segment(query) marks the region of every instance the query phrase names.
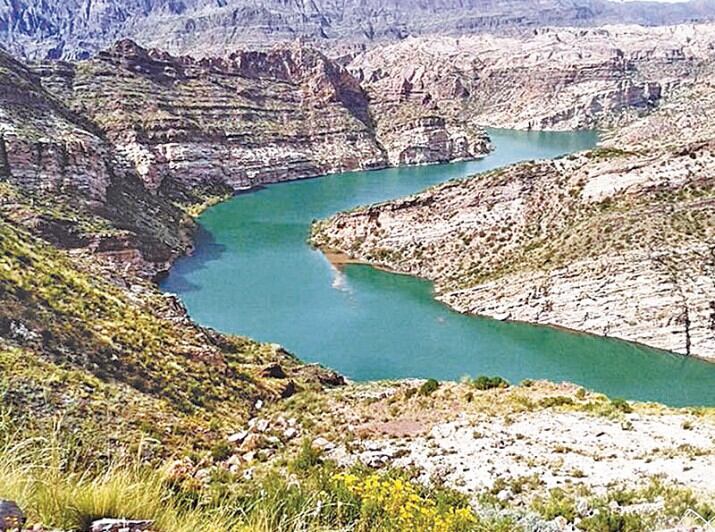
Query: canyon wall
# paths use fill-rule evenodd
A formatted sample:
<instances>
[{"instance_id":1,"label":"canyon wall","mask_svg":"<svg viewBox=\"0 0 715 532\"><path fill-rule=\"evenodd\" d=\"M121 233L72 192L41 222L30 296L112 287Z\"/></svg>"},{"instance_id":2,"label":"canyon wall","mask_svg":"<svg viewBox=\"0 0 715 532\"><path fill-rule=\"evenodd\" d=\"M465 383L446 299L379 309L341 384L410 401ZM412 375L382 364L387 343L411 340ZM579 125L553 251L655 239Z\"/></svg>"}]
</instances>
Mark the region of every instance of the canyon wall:
<instances>
[{"instance_id":1,"label":"canyon wall","mask_svg":"<svg viewBox=\"0 0 715 532\"><path fill-rule=\"evenodd\" d=\"M459 311L497 318L555 325L639 342L680 353L715 359L715 194L715 131L709 118L715 110L715 77L710 69L692 86L678 91L657 111L606 140L601 148L551 161L525 163L435 187L415 196L340 214L314 227L313 244L343 251L354 258L435 281L438 298Z\"/></svg>"},{"instance_id":2,"label":"canyon wall","mask_svg":"<svg viewBox=\"0 0 715 532\"><path fill-rule=\"evenodd\" d=\"M377 131L388 136L393 124L413 121L415 116L428 115L438 110L446 116L489 126L520 129L562 130L620 125L652 110L678 86L689 83L696 78L701 64L712 58L715 41L715 25L687 25L657 28L621 25L594 29L564 28L539 29L526 36L513 37L492 35L408 38L398 43L372 49L355 56L348 65L369 96L377 118Z\"/></svg>"},{"instance_id":3,"label":"canyon wall","mask_svg":"<svg viewBox=\"0 0 715 532\"><path fill-rule=\"evenodd\" d=\"M131 38L146 46L157 47L176 53L223 55L226 50L249 46L254 48L301 38L322 49L349 50L399 40L411 35L523 32L548 25L563 26L592 26L610 23L671 24L712 19L715 15L713 3L698 1L668 3L638 2L612 2L604 0L513 0L496 2L491 0L363 0L292 2L276 0L13 0L0 2L0 42L15 54L36 59L85 59L122 38Z\"/></svg>"},{"instance_id":4,"label":"canyon wall","mask_svg":"<svg viewBox=\"0 0 715 532\"><path fill-rule=\"evenodd\" d=\"M75 189L100 202L105 198L110 179L109 175L110 153L97 128L93 128L87 121L64 106L41 87L39 80L29 69L0 51L0 176L27 188L36 188L57 193L69 189Z\"/></svg>"},{"instance_id":5,"label":"canyon wall","mask_svg":"<svg viewBox=\"0 0 715 532\"><path fill-rule=\"evenodd\" d=\"M282 46L266 51L238 51L225 58L196 59L143 48L125 39L92 59L75 64L56 62L39 64L34 68L48 90L60 96L71 107L97 124L114 146L119 158L142 178L149 190L156 190L166 181L193 187L210 183L224 183L235 189L330 173L378 168L393 164L441 162L481 156L489 150L485 132L475 125L466 132L435 112L430 123L405 128L396 139L376 137L368 98L357 80L344 68L315 50L300 45ZM416 155L399 159L389 156L399 148L400 153L411 150Z\"/></svg>"}]
</instances>

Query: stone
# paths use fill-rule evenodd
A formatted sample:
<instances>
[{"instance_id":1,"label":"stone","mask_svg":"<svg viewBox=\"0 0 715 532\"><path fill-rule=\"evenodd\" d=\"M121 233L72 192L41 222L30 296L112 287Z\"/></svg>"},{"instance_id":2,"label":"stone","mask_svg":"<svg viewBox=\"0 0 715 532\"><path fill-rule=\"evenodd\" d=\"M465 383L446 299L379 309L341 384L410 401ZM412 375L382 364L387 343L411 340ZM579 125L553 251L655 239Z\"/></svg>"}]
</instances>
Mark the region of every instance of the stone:
<instances>
[{"instance_id":1,"label":"stone","mask_svg":"<svg viewBox=\"0 0 715 532\"><path fill-rule=\"evenodd\" d=\"M264 368L261 372L261 376L267 378L283 379L287 376L285 372L279 364L275 363Z\"/></svg>"},{"instance_id":2,"label":"stone","mask_svg":"<svg viewBox=\"0 0 715 532\"><path fill-rule=\"evenodd\" d=\"M566 530L566 529L568 525L568 520L563 516L557 516L556 518L551 521L551 523L555 526L557 530Z\"/></svg>"},{"instance_id":3,"label":"stone","mask_svg":"<svg viewBox=\"0 0 715 532\"><path fill-rule=\"evenodd\" d=\"M512 499L513 495L512 491L508 489L504 489L504 490L499 491L496 496L498 500L502 502L506 502Z\"/></svg>"},{"instance_id":4,"label":"stone","mask_svg":"<svg viewBox=\"0 0 715 532\"><path fill-rule=\"evenodd\" d=\"M241 445L241 451L253 451L261 447L263 440L262 436L260 434L252 433L246 437Z\"/></svg>"},{"instance_id":5,"label":"stone","mask_svg":"<svg viewBox=\"0 0 715 532\"><path fill-rule=\"evenodd\" d=\"M330 441L323 437L318 437L313 440L311 445L313 449L325 451L330 450L334 448L334 444L330 442Z\"/></svg>"},{"instance_id":6,"label":"stone","mask_svg":"<svg viewBox=\"0 0 715 532\"><path fill-rule=\"evenodd\" d=\"M133 532L148 531L152 530L153 525L153 521L147 520L131 520L106 518L92 522L89 528L89 532Z\"/></svg>"},{"instance_id":7,"label":"stone","mask_svg":"<svg viewBox=\"0 0 715 532\"><path fill-rule=\"evenodd\" d=\"M248 432L244 430L245 431L240 431L232 434L227 437L228 442L231 443L240 443L244 441L248 435L249 434Z\"/></svg>"},{"instance_id":8,"label":"stone","mask_svg":"<svg viewBox=\"0 0 715 532\"><path fill-rule=\"evenodd\" d=\"M0 500L0 530L21 530L26 522L26 516L20 508L14 501L6 500Z\"/></svg>"},{"instance_id":9,"label":"stone","mask_svg":"<svg viewBox=\"0 0 715 532\"><path fill-rule=\"evenodd\" d=\"M294 381L290 380L282 390L281 393L281 397L282 399L286 399L292 396L296 393L297 389Z\"/></svg>"},{"instance_id":10,"label":"stone","mask_svg":"<svg viewBox=\"0 0 715 532\"><path fill-rule=\"evenodd\" d=\"M284 431L282 435L283 435L284 440L290 440L294 438L299 434L298 430L294 427L291 426Z\"/></svg>"}]
</instances>

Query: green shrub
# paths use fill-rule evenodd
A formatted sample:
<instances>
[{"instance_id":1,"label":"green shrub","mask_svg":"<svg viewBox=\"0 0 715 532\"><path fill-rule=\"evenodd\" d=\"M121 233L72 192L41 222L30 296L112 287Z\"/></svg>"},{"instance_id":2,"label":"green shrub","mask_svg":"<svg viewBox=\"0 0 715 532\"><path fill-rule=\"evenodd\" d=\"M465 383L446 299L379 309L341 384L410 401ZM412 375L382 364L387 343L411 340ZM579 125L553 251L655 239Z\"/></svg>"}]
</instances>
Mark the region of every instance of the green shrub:
<instances>
[{"instance_id":1,"label":"green shrub","mask_svg":"<svg viewBox=\"0 0 715 532\"><path fill-rule=\"evenodd\" d=\"M501 377L497 376L492 377L484 376L479 376L471 382L472 386L479 390L486 390L498 388L506 388L510 386L509 382Z\"/></svg>"},{"instance_id":2,"label":"green shrub","mask_svg":"<svg viewBox=\"0 0 715 532\"><path fill-rule=\"evenodd\" d=\"M291 464L290 466L291 470L295 472L306 471L322 463L321 456L322 454L320 450L313 447L309 439L304 439L299 453Z\"/></svg>"},{"instance_id":3,"label":"green shrub","mask_svg":"<svg viewBox=\"0 0 715 532\"><path fill-rule=\"evenodd\" d=\"M638 532L649 529L642 517L634 513L621 513L612 511L607 508L601 508L593 515L582 519L578 526L578 528L587 532Z\"/></svg>"},{"instance_id":4,"label":"green shrub","mask_svg":"<svg viewBox=\"0 0 715 532\"><path fill-rule=\"evenodd\" d=\"M551 397L545 397L539 401L539 405L544 408L549 408L559 406L569 405L573 405L574 403L573 399L569 397L563 396L553 396Z\"/></svg>"},{"instance_id":5,"label":"green shrub","mask_svg":"<svg viewBox=\"0 0 715 532\"><path fill-rule=\"evenodd\" d=\"M422 384L419 390L419 394L422 396L429 396L438 389L440 385L438 381L434 379L429 379Z\"/></svg>"},{"instance_id":6,"label":"green shrub","mask_svg":"<svg viewBox=\"0 0 715 532\"><path fill-rule=\"evenodd\" d=\"M624 413L631 413L633 410L629 403L625 400L620 398L613 398L610 402L612 407Z\"/></svg>"},{"instance_id":7,"label":"green shrub","mask_svg":"<svg viewBox=\"0 0 715 532\"><path fill-rule=\"evenodd\" d=\"M550 520L560 516L566 518L568 522L573 522L576 516L575 503L572 497L560 488L555 488L550 490L548 499L536 498L532 505L533 509L545 519Z\"/></svg>"},{"instance_id":8,"label":"green shrub","mask_svg":"<svg viewBox=\"0 0 715 532\"><path fill-rule=\"evenodd\" d=\"M220 440L214 444L211 448L211 454L212 458L216 461L221 461L225 460L230 457L234 449L234 448L228 441L224 440Z\"/></svg>"}]
</instances>

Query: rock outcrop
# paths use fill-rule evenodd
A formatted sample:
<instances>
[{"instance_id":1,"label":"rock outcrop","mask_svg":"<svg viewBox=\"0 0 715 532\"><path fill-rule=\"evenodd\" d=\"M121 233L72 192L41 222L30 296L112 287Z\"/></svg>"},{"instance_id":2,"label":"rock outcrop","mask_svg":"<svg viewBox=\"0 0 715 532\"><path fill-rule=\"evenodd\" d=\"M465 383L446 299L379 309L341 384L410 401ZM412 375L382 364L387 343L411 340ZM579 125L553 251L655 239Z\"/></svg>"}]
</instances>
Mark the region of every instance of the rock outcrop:
<instances>
[{"instance_id":1,"label":"rock outcrop","mask_svg":"<svg viewBox=\"0 0 715 532\"><path fill-rule=\"evenodd\" d=\"M561 28L538 29L528 36L481 35L477 36L408 38L398 43L374 48L354 57L347 67L361 80L374 108L378 133L394 124L410 120L410 114L424 115L439 109L443 115L483 125L520 129L568 129L610 126L628 121L651 110L677 87L695 79L702 62L712 58L715 41L715 26L706 24L653 28L633 26L611 26L595 29Z\"/></svg>"},{"instance_id":2,"label":"rock outcrop","mask_svg":"<svg viewBox=\"0 0 715 532\"><path fill-rule=\"evenodd\" d=\"M299 38L308 39L316 45L336 49L370 45L398 40L410 35L524 31L547 25L600 25L605 23L672 24L713 18L715 11L711 3L698 1L663 3L596 0L513 0L496 2L487 0L424 0L416 3L411 0L363 0L292 2L280 0L104 0L100 2L88 0L14 0L0 3L0 41L13 52L37 59L86 58L120 38L129 37L149 46L158 46L176 53L222 54L224 50L247 45L254 47Z\"/></svg>"},{"instance_id":3,"label":"rock outcrop","mask_svg":"<svg viewBox=\"0 0 715 532\"><path fill-rule=\"evenodd\" d=\"M104 201L110 182L110 152L97 128L93 128L88 121L70 110L42 88L38 77L22 64L0 51L0 177L27 188L38 189L56 193L71 189L76 190L98 201Z\"/></svg>"},{"instance_id":4,"label":"rock outcrop","mask_svg":"<svg viewBox=\"0 0 715 532\"><path fill-rule=\"evenodd\" d=\"M355 258L436 281L437 297L461 312L553 325L632 340L679 353L715 358L715 149L715 131L709 118L715 108L713 73L701 77L697 84L676 94L654 114L631 125L596 150L551 161L526 163L436 187L412 197L341 214L314 226L314 244L343 251Z\"/></svg>"},{"instance_id":5,"label":"rock outcrop","mask_svg":"<svg viewBox=\"0 0 715 532\"><path fill-rule=\"evenodd\" d=\"M149 190L157 190L167 179L190 187L211 182L227 183L235 189L266 183L341 171L386 166L386 159L372 134L367 100L357 81L345 70L316 51L299 46L282 48L266 52L238 52L226 58L195 60L189 56L175 57L157 50L147 50L130 41L122 41L92 60L73 65L44 64L37 69L47 87L65 98L69 105L85 114L101 127L121 158L140 175Z\"/></svg>"},{"instance_id":6,"label":"rock outcrop","mask_svg":"<svg viewBox=\"0 0 715 532\"><path fill-rule=\"evenodd\" d=\"M358 81L348 71L319 52L297 44L265 51L238 51L225 58L195 59L189 56L175 57L158 50L147 50L130 41L122 41L91 60L78 63L44 63L35 68L45 87L99 126L127 168L140 175L147 188L153 191L176 182L188 188L215 183L228 184L232 189L351 170L381 168L388 165L439 162L482 156L488 149L487 137L481 128L457 129L436 111L430 120L410 125L395 132L397 139L376 137L369 101ZM392 157L397 145L410 156Z\"/></svg>"}]
</instances>

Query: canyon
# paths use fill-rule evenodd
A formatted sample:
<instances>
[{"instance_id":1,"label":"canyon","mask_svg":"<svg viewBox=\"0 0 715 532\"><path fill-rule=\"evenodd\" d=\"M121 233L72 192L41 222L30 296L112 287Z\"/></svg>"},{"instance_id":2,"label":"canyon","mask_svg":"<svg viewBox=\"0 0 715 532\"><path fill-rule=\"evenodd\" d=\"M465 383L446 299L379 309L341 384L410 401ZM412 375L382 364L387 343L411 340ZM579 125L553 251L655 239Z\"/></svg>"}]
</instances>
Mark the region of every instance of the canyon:
<instances>
[{"instance_id":1,"label":"canyon","mask_svg":"<svg viewBox=\"0 0 715 532\"><path fill-rule=\"evenodd\" d=\"M558 1L511 0L505 3L483 0L426 0L416 3L405 0L367 0L291 2L280 0L129 0L3 0L0 4L0 41L13 54L34 59L86 59L120 39L130 38L147 47L159 47L175 54L189 53L207 56L224 55L226 51L241 47L267 47L274 43L302 39L319 48L339 54L396 41L409 36L440 34L459 35L496 32L527 33L535 28L547 26L596 26L619 23L662 25L712 20L715 13L712 3L700 1L669 3L641 2L614 2L602 0Z\"/></svg>"},{"instance_id":2,"label":"canyon","mask_svg":"<svg viewBox=\"0 0 715 532\"><path fill-rule=\"evenodd\" d=\"M683 354L715 358L714 284L713 181L712 125L708 119L714 105L712 68L703 68L697 83L677 91L653 113L606 137L600 148L554 160L521 164L435 187L414 196L341 214L314 226L313 244L341 251L361 261L434 280L438 298L457 310L501 319L540 323L626 339Z\"/></svg>"},{"instance_id":3,"label":"canyon","mask_svg":"<svg viewBox=\"0 0 715 532\"><path fill-rule=\"evenodd\" d=\"M97 516L155 520L163 530L275 530L273 525L308 518L305 528L381 528L363 516L378 510L379 524L397 522L388 505L370 506L340 478L369 483L396 478L430 512L466 515L474 528L601 530L603 522L676 525L688 507L711 516L712 484L701 472L712 468L712 408L675 409L608 398L573 385L525 381L517 387L495 378L443 384L433 381L353 384L332 370L302 362L279 345L224 334L195 323L178 297L159 291L154 279L193 247L199 228L194 216L243 189L330 173L476 159L493 149L483 125L540 129L618 126L598 148L553 160L523 163L440 185L411 197L340 214L315 224L312 242L374 265L434 280L439 299L461 312L554 325L634 340L684 354L712 358L715 349L713 147L712 25L543 29L518 37L423 37L407 39L336 59L300 42L201 58L180 53L201 48L192 40L169 42L172 54L125 39L106 45L141 23L124 11L153 3L63 3L86 24L49 8L47 20L21 2L0 3L0 31L7 49L39 60L23 62L0 50L0 468L0 497L16 499L38 529L86 529ZM157 3L170 19L192 15L202 2ZM639 12L604 4L597 19ZM138 492L162 502L154 511L133 503ZM196 35L225 47L225 35L204 29ZM362 517L331 513L346 500ZM489 475L470 467L486 451ZM289 496L297 508L260 506ZM53 488L53 507L44 506L42 486ZM462 22L479 30L501 18ZM419 7L413 20L428 20L432 11ZM610 484L604 463L621 471ZM680 6L664 6L658 17L680 12ZM107 493L112 504L102 506L92 497ZM399 471L402 466L417 467L413 477ZM163 35L156 18L144 22ZM207 22L222 21L208 10Z\"/></svg>"}]
</instances>

